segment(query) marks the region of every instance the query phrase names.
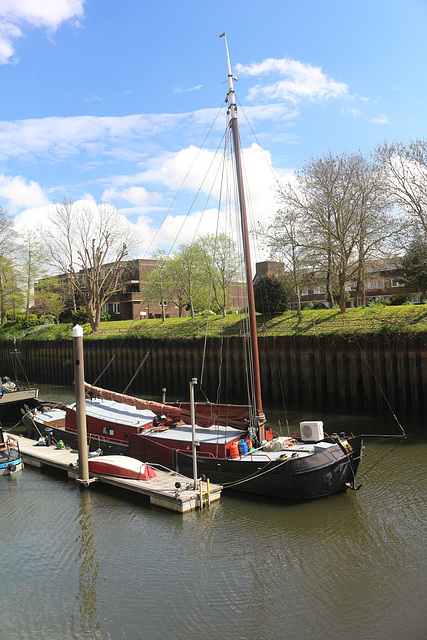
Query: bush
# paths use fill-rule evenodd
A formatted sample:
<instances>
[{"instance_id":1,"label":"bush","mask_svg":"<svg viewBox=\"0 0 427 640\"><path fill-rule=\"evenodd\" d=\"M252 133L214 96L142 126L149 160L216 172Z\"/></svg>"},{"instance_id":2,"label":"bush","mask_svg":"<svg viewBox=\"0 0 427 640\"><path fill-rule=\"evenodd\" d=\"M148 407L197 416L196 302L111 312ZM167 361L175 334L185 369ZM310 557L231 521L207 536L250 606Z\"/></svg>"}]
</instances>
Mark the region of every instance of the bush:
<instances>
[{"instance_id":1,"label":"bush","mask_svg":"<svg viewBox=\"0 0 427 640\"><path fill-rule=\"evenodd\" d=\"M204 310L195 313L195 317L205 317L217 315L214 311L210 310Z\"/></svg>"},{"instance_id":2,"label":"bush","mask_svg":"<svg viewBox=\"0 0 427 640\"><path fill-rule=\"evenodd\" d=\"M88 317L86 309L83 307L79 307L76 312L73 312L71 316L71 321L72 319L73 324L81 324L79 325L86 324L88 321Z\"/></svg>"},{"instance_id":3,"label":"bush","mask_svg":"<svg viewBox=\"0 0 427 640\"><path fill-rule=\"evenodd\" d=\"M25 319L25 316L20 315L20 319L16 321L8 321L2 325L2 329L5 330L12 328L12 327L18 330L23 330L31 328L42 325L44 323L43 319L39 319L33 314L31 314L28 319Z\"/></svg>"},{"instance_id":4,"label":"bush","mask_svg":"<svg viewBox=\"0 0 427 640\"><path fill-rule=\"evenodd\" d=\"M257 312L267 315L281 314L287 310L287 291L281 279L276 277L261 276L258 280L254 287L254 292L255 308Z\"/></svg>"},{"instance_id":5,"label":"bush","mask_svg":"<svg viewBox=\"0 0 427 640\"><path fill-rule=\"evenodd\" d=\"M367 301L367 305L368 307L373 306L386 306L390 305L390 300L384 297L380 296L381 297L378 297L373 300L369 300Z\"/></svg>"},{"instance_id":6,"label":"bush","mask_svg":"<svg viewBox=\"0 0 427 640\"><path fill-rule=\"evenodd\" d=\"M67 309L65 310L60 312L59 316L58 317L58 322L62 324L68 324L72 322L72 311L71 309Z\"/></svg>"},{"instance_id":7,"label":"bush","mask_svg":"<svg viewBox=\"0 0 427 640\"><path fill-rule=\"evenodd\" d=\"M404 295L396 295L391 297L390 304L393 305L400 305L404 304L408 301L406 296Z\"/></svg>"}]
</instances>

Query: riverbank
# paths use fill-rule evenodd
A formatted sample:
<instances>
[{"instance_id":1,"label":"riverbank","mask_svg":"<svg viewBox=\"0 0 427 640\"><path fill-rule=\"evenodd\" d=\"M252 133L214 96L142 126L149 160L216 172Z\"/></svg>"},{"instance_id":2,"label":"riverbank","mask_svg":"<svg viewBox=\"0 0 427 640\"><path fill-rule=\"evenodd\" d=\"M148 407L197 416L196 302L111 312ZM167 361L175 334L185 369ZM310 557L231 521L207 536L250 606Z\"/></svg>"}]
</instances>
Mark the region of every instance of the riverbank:
<instances>
[{"instance_id":1,"label":"riverbank","mask_svg":"<svg viewBox=\"0 0 427 640\"><path fill-rule=\"evenodd\" d=\"M394 306L380 305L348 309L344 315L337 308L315 310L305 309L299 317L294 310L272 317L257 315L258 336L268 336L339 335L349 338L368 334L417 333L427 332L427 304ZM219 315L207 317L185 318L167 318L164 323L159 319L131 321L121 321L101 322L98 333L92 334L89 324L83 326L85 338L89 340L100 340L112 337L161 339L176 338L189 338L227 336L239 336L245 333L245 317L240 314L229 314L224 318ZM14 338L22 340L57 340L72 339L72 324L59 325L43 325L29 329L18 329L12 326L7 329L0 329L0 341Z\"/></svg>"},{"instance_id":2,"label":"riverbank","mask_svg":"<svg viewBox=\"0 0 427 640\"><path fill-rule=\"evenodd\" d=\"M395 411L424 412L427 408L427 332L404 333L395 331L350 336L334 334L325 335L259 336L259 348L263 396L265 405L283 407L283 404L353 410L384 409L388 401ZM247 401L245 357L246 341L245 336L201 339L153 339L121 337L85 341L85 377L87 381L117 391L127 390L130 394L160 398L165 386L169 400L187 398L189 381L194 377L198 378L203 390L199 398L230 403ZM19 359L29 379L36 383L73 384L72 341L68 339L46 341L28 340L4 342L0 354L0 368L4 375L14 370L15 346L19 348Z\"/></svg>"}]
</instances>

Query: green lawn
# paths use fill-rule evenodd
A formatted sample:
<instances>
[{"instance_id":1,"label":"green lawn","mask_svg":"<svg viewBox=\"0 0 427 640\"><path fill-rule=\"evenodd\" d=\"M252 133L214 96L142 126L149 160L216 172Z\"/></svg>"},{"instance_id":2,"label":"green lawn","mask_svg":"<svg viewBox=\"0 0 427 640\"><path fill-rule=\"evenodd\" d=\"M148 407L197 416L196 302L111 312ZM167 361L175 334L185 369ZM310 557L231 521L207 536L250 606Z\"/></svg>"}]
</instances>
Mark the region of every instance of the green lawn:
<instances>
[{"instance_id":1,"label":"green lawn","mask_svg":"<svg viewBox=\"0 0 427 640\"><path fill-rule=\"evenodd\" d=\"M322 310L304 310L299 318L295 312L288 312L272 318L257 315L258 335L318 335L335 333L346 334L355 334L386 332L427 332L427 305L375 306L366 308L349 309L342 315L338 309ZM167 319L164 323L158 319L150 320L102 322L97 334L92 334L89 324L83 327L85 336L89 339L102 339L112 337L186 338L201 337L205 335L207 320L200 318ZM72 337L72 325L48 325L17 332L13 327L6 331L0 331L0 339L20 338L48 340L68 339ZM220 316L209 316L208 335L212 337L240 335L245 332L243 315L227 315L225 319Z\"/></svg>"}]
</instances>

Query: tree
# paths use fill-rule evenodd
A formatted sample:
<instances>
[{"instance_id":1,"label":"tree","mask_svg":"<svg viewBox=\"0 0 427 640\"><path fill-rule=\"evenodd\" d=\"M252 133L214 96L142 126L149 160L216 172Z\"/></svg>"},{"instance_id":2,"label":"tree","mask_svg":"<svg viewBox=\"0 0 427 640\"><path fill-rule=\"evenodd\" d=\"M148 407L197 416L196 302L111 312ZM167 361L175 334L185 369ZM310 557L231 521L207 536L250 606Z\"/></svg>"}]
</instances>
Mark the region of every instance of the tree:
<instances>
[{"instance_id":1,"label":"tree","mask_svg":"<svg viewBox=\"0 0 427 640\"><path fill-rule=\"evenodd\" d=\"M255 307L257 312L267 315L271 315L283 313L287 310L287 293L283 281L278 277L261 276L254 286Z\"/></svg>"},{"instance_id":2,"label":"tree","mask_svg":"<svg viewBox=\"0 0 427 640\"><path fill-rule=\"evenodd\" d=\"M298 216L298 212L291 208L287 208L283 210L279 210L269 226L260 225L256 233L260 237L269 245L272 258L282 260L286 269L290 275L289 279L291 283L290 288L292 295L296 302L297 314L301 316L301 291L307 280L307 271L309 264L304 238L301 232L301 226Z\"/></svg>"},{"instance_id":3,"label":"tree","mask_svg":"<svg viewBox=\"0 0 427 640\"><path fill-rule=\"evenodd\" d=\"M19 271L16 259L16 252L15 233L11 216L2 208L0 208L0 320L2 324L6 321L8 306L16 309L17 296L20 296L19 287Z\"/></svg>"},{"instance_id":4,"label":"tree","mask_svg":"<svg viewBox=\"0 0 427 640\"><path fill-rule=\"evenodd\" d=\"M209 288L212 292L213 298L220 312L225 317L228 306L229 292L230 285L237 279L242 263L241 257L237 256L236 243L224 233L220 233L216 235L209 234L199 239L198 244L204 257L203 262L203 270L205 281Z\"/></svg>"},{"instance_id":5,"label":"tree","mask_svg":"<svg viewBox=\"0 0 427 640\"><path fill-rule=\"evenodd\" d=\"M21 234L21 239L19 243L19 248L21 271L23 286L23 291L25 298L25 316L28 320L31 299L34 289L34 282L47 275L47 267L44 250L41 241L37 238L32 230L28 229Z\"/></svg>"},{"instance_id":6,"label":"tree","mask_svg":"<svg viewBox=\"0 0 427 640\"><path fill-rule=\"evenodd\" d=\"M161 309L161 317L163 322L166 320L166 310L170 303L174 287L174 283L172 278L172 274L169 268L170 259L165 251L160 249L154 253L152 257L156 262L156 268L149 273L147 284L147 293L146 295L149 302L155 299L158 299Z\"/></svg>"},{"instance_id":7,"label":"tree","mask_svg":"<svg viewBox=\"0 0 427 640\"><path fill-rule=\"evenodd\" d=\"M427 141L424 137L411 140L406 144L402 142L382 143L376 149L376 157L378 162L384 170L384 176L387 182L387 189L392 202L403 210L417 231L427 234Z\"/></svg>"},{"instance_id":8,"label":"tree","mask_svg":"<svg viewBox=\"0 0 427 640\"><path fill-rule=\"evenodd\" d=\"M367 260L395 230L386 215L389 204L385 200L381 182L381 176L373 164L358 154L329 155L308 162L296 176L295 184L290 185L280 194L284 207L297 217L299 226L299 237L304 238L303 245L312 260L312 270L324 274L324 282L330 304L334 301L334 287L337 287L341 313L346 311L346 286L349 279L357 277L359 281L359 288L363 286L363 275Z\"/></svg>"},{"instance_id":9,"label":"tree","mask_svg":"<svg viewBox=\"0 0 427 640\"><path fill-rule=\"evenodd\" d=\"M181 245L178 252L170 259L167 266L171 282L173 283L171 294L179 309L179 315L182 316L182 309L186 307L190 310L191 316L193 319L196 311L201 310L201 307L206 306L207 297L201 276L203 272L203 265L204 255L200 247L197 243Z\"/></svg>"},{"instance_id":10,"label":"tree","mask_svg":"<svg viewBox=\"0 0 427 640\"><path fill-rule=\"evenodd\" d=\"M51 314L57 318L64 309L64 292L60 281L54 277L50 277L44 279L34 293L34 310L39 316L43 315L45 319L47 314Z\"/></svg>"},{"instance_id":11,"label":"tree","mask_svg":"<svg viewBox=\"0 0 427 640\"><path fill-rule=\"evenodd\" d=\"M424 302L427 298L427 242L425 238L419 237L412 242L407 251L402 261L403 271L403 279L406 285L413 288L421 291L422 299Z\"/></svg>"},{"instance_id":12,"label":"tree","mask_svg":"<svg viewBox=\"0 0 427 640\"><path fill-rule=\"evenodd\" d=\"M135 234L128 223L119 215L114 206L107 204L78 203L65 198L56 207L55 214L49 218L53 228L53 233L44 233L44 239L50 263L67 276L75 294L82 300L87 312L89 322L94 333L98 330L102 307L113 295L121 290L126 273L126 258L131 250L138 244Z\"/></svg>"}]
</instances>

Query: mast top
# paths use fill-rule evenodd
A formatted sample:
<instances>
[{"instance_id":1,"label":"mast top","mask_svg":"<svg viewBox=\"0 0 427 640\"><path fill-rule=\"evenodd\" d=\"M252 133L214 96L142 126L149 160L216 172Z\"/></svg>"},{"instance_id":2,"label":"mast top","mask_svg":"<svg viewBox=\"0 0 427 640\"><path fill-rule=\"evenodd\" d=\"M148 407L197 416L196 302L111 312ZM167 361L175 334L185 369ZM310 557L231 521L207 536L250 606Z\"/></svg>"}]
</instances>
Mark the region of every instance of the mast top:
<instances>
[{"instance_id":1,"label":"mast top","mask_svg":"<svg viewBox=\"0 0 427 640\"><path fill-rule=\"evenodd\" d=\"M231 119L237 119L237 107L235 97L234 85L233 81L238 79L231 73L231 66L227 41L225 32L219 36L220 38L224 37L225 44L226 50L227 61L228 75L228 82L229 90L228 92L230 108L230 115Z\"/></svg>"}]
</instances>

